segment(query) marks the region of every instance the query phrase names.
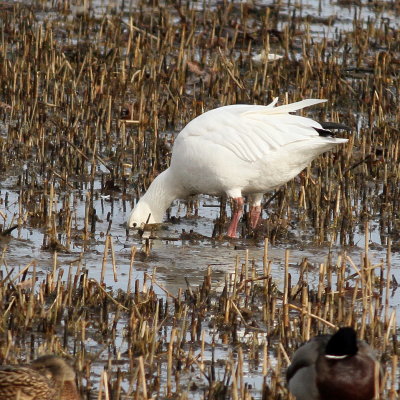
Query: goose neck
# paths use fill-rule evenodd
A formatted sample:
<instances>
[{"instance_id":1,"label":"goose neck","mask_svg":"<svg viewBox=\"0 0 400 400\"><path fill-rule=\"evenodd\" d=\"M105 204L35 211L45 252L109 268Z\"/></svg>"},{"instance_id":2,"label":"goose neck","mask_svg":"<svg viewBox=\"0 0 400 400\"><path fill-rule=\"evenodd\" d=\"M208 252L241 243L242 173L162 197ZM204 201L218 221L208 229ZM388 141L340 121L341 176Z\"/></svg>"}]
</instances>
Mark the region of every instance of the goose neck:
<instances>
[{"instance_id":1,"label":"goose neck","mask_svg":"<svg viewBox=\"0 0 400 400\"><path fill-rule=\"evenodd\" d=\"M170 172L170 169L167 169L157 176L151 184L145 195L144 194L143 199L151 205L152 211L156 214L163 214L175 199L179 197L176 185ZM157 220L163 217L157 218L159 216L153 215Z\"/></svg>"}]
</instances>

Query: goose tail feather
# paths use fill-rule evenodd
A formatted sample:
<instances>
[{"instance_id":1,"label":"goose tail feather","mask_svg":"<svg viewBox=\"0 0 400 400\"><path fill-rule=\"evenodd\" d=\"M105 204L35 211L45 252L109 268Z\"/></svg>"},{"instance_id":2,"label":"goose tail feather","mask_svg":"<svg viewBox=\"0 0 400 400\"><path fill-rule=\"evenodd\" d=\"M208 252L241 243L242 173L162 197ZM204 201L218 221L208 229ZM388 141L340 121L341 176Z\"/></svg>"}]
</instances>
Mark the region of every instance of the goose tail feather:
<instances>
[{"instance_id":1,"label":"goose tail feather","mask_svg":"<svg viewBox=\"0 0 400 400\"><path fill-rule=\"evenodd\" d=\"M318 104L323 103L328 101L325 99L304 99L306 100L299 101L294 103L283 105L276 107L275 106L271 112L272 113L287 113L294 112L301 109Z\"/></svg>"},{"instance_id":2,"label":"goose tail feather","mask_svg":"<svg viewBox=\"0 0 400 400\"><path fill-rule=\"evenodd\" d=\"M279 106L275 107L275 106L279 98L275 98L270 104L266 106L256 107L252 110L243 112L243 115L249 116L254 115L266 114L270 115L277 114L285 114L289 113L314 105L326 102L326 99L308 99L293 103Z\"/></svg>"}]
</instances>

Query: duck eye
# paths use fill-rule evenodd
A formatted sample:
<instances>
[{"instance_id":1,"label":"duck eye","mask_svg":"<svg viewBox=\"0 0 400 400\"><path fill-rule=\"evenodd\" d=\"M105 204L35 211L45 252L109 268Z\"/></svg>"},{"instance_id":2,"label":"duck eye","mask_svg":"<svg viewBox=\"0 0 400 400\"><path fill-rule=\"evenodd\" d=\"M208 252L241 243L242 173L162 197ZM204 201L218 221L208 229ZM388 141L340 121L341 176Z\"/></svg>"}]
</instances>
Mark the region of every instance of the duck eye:
<instances>
[{"instance_id":1,"label":"duck eye","mask_svg":"<svg viewBox=\"0 0 400 400\"><path fill-rule=\"evenodd\" d=\"M132 227L133 226L134 229L137 225L137 223L133 223Z\"/></svg>"}]
</instances>

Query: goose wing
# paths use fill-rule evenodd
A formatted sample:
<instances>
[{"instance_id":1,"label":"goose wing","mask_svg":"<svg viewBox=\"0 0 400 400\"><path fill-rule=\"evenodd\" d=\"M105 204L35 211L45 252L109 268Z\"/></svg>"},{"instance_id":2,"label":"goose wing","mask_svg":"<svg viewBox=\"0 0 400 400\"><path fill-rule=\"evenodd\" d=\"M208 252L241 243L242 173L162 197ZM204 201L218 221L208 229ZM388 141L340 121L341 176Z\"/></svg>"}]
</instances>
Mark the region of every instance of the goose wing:
<instances>
[{"instance_id":1,"label":"goose wing","mask_svg":"<svg viewBox=\"0 0 400 400\"><path fill-rule=\"evenodd\" d=\"M206 112L188 123L178 136L176 140L176 144L189 140L197 139L197 145L201 144L210 147L210 151L217 151L219 145L229 149L240 159L250 162L258 161L270 152L274 151L294 142L309 140L320 136L314 128L323 128L319 123L311 119L295 115L288 114L303 108L327 101L318 99L309 99L286 105L275 107L277 98L272 103L266 106L246 105L233 105L222 107Z\"/></svg>"}]
</instances>

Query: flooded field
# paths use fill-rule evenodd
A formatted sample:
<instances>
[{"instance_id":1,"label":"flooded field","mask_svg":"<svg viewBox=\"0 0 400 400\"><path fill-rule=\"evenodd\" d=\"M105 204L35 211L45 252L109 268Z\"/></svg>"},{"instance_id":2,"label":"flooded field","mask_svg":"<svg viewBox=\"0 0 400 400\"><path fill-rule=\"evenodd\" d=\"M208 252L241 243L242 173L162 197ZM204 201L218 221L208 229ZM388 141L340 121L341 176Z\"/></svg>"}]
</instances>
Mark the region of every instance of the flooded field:
<instances>
[{"instance_id":1,"label":"flooded field","mask_svg":"<svg viewBox=\"0 0 400 400\"><path fill-rule=\"evenodd\" d=\"M399 167L400 9L399 1L274 1L245 2L39 1L0 2L0 216L1 222L0 363L24 363L43 353L56 353L72 360L83 399L226 399L289 399L284 374L294 350L305 340L319 332L332 333L335 327L351 325L377 350L385 371L382 399L398 399L399 379L397 370L400 264L400 171ZM326 105L308 109L302 113L318 120L342 122L353 129L340 135L350 140L346 145L320 156L304 172L279 190L264 195L263 222L253 232L243 220L238 240L224 236L231 212L229 201L205 195L173 203L162 225L141 231L127 230L126 221L133 206L156 176L169 165L174 138L189 120L214 107L236 103L267 104L279 96L279 104L310 98L328 98Z\"/></svg>"}]
</instances>

